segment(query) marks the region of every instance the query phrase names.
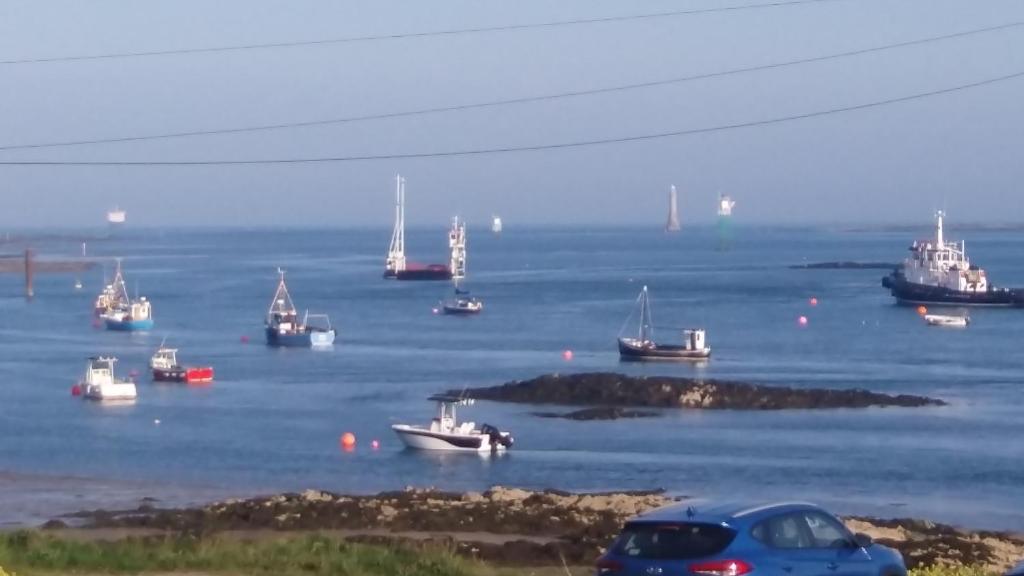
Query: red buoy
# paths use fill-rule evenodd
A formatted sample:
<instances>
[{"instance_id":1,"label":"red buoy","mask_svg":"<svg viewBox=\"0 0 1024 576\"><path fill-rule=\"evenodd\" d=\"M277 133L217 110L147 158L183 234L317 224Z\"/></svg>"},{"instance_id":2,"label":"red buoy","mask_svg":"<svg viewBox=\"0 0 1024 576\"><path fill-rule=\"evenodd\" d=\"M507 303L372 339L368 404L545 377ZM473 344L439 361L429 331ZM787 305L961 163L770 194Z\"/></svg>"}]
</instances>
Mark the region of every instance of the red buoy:
<instances>
[{"instance_id":1,"label":"red buoy","mask_svg":"<svg viewBox=\"0 0 1024 576\"><path fill-rule=\"evenodd\" d=\"M371 443L371 448L374 450L378 450L380 446L378 440L374 439Z\"/></svg>"},{"instance_id":2,"label":"red buoy","mask_svg":"<svg viewBox=\"0 0 1024 576\"><path fill-rule=\"evenodd\" d=\"M243 335L240 339L241 343L247 343L249 342L249 338L247 335Z\"/></svg>"},{"instance_id":3,"label":"red buoy","mask_svg":"<svg viewBox=\"0 0 1024 576\"><path fill-rule=\"evenodd\" d=\"M798 318L798 322L800 326L806 326L808 323L808 318L805 316L801 316Z\"/></svg>"},{"instance_id":4,"label":"red buoy","mask_svg":"<svg viewBox=\"0 0 1024 576\"><path fill-rule=\"evenodd\" d=\"M82 392L81 387L80 385L76 383L71 388L71 395L74 396L81 396Z\"/></svg>"},{"instance_id":5,"label":"red buoy","mask_svg":"<svg viewBox=\"0 0 1024 576\"><path fill-rule=\"evenodd\" d=\"M574 355L573 351L569 349L567 349L562 352L562 356L564 360L569 361L573 359Z\"/></svg>"},{"instance_id":6,"label":"red buoy","mask_svg":"<svg viewBox=\"0 0 1024 576\"><path fill-rule=\"evenodd\" d=\"M343 449L347 450L351 450L355 447L356 443L356 438L354 434L350 432L347 432L342 435L340 439L340 443Z\"/></svg>"},{"instance_id":7,"label":"red buoy","mask_svg":"<svg viewBox=\"0 0 1024 576\"><path fill-rule=\"evenodd\" d=\"M809 301L809 304L812 306L817 306L818 302L818 299L815 297L811 297Z\"/></svg>"}]
</instances>

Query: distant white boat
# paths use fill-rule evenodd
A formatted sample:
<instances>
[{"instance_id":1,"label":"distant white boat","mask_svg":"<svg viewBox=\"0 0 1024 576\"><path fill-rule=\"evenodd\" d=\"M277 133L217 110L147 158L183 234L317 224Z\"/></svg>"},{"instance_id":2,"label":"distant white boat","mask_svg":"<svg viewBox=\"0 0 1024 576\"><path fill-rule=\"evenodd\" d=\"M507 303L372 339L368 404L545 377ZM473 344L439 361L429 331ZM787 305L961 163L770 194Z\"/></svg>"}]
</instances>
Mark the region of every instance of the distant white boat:
<instances>
[{"instance_id":1,"label":"distant white boat","mask_svg":"<svg viewBox=\"0 0 1024 576\"><path fill-rule=\"evenodd\" d=\"M736 202L726 195L721 195L720 193L718 207L718 217L730 217Z\"/></svg>"},{"instance_id":2,"label":"distant white boat","mask_svg":"<svg viewBox=\"0 0 1024 576\"><path fill-rule=\"evenodd\" d=\"M492 221L492 225L491 229L494 234L501 234L503 227L501 218L497 216L493 216Z\"/></svg>"},{"instance_id":3,"label":"distant white boat","mask_svg":"<svg viewBox=\"0 0 1024 576\"><path fill-rule=\"evenodd\" d=\"M118 360L113 357L96 356L89 359L84 379L78 384L76 393L87 399L98 400L134 400L137 396L135 382L118 378L114 374L114 365Z\"/></svg>"},{"instance_id":4,"label":"distant white boat","mask_svg":"<svg viewBox=\"0 0 1024 576\"><path fill-rule=\"evenodd\" d=\"M944 315L932 314L926 314L924 317L926 324L933 326L956 327L966 327L970 322L969 316Z\"/></svg>"},{"instance_id":5,"label":"distant white boat","mask_svg":"<svg viewBox=\"0 0 1024 576\"><path fill-rule=\"evenodd\" d=\"M108 212L107 215L107 222L112 225L120 225L126 223L126 212L116 207L115 209Z\"/></svg>"}]
</instances>

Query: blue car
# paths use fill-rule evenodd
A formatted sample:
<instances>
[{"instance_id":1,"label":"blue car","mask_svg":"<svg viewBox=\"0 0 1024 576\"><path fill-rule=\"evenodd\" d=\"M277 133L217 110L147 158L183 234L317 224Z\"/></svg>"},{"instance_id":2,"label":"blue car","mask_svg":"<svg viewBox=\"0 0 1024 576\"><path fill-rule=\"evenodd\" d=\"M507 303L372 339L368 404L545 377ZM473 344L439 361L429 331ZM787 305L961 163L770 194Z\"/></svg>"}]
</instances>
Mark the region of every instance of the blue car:
<instances>
[{"instance_id":1,"label":"blue car","mask_svg":"<svg viewBox=\"0 0 1024 576\"><path fill-rule=\"evenodd\" d=\"M869 536L851 533L834 515L815 505L803 503L782 503L759 505L683 503L654 510L630 520L608 550L597 562L597 576L678 576L693 575L718 576L906 576L907 572L901 553L873 542Z\"/></svg>"}]
</instances>

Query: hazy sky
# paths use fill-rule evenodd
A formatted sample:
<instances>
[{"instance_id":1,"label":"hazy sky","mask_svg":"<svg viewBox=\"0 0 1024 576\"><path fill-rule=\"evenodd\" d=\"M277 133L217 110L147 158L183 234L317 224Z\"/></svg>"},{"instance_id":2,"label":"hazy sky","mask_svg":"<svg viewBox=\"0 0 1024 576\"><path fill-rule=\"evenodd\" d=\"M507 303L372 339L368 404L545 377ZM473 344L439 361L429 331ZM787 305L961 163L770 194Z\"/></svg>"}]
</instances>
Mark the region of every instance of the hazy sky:
<instances>
[{"instance_id":1,"label":"hazy sky","mask_svg":"<svg viewBox=\"0 0 1024 576\"><path fill-rule=\"evenodd\" d=\"M479 224L497 212L510 227L518 223L663 223L670 183L680 188L682 222L710 222L720 190L737 199L736 218L751 222L930 222L932 209L945 205L952 221L1024 221L1024 77L976 89L878 108L763 127L587 148L470 157L265 166L161 167L0 167L0 226L94 226L117 203L135 225L391 225L394 173L406 175L409 224L443 224L455 213ZM389 112L633 83L809 57L1024 20L1021 0L839 0L799 6L501 32L230 52L0 66L0 145L222 128ZM1024 71L1024 26L986 34L848 58L661 87L488 109L256 133L34 150L0 151L0 160L207 160L362 155L516 146L635 135L758 120L897 97ZM0 1L0 60L319 39L564 20L762 2L697 0L628 2L599 0L271 1L262 0L83 1Z\"/></svg>"}]
</instances>

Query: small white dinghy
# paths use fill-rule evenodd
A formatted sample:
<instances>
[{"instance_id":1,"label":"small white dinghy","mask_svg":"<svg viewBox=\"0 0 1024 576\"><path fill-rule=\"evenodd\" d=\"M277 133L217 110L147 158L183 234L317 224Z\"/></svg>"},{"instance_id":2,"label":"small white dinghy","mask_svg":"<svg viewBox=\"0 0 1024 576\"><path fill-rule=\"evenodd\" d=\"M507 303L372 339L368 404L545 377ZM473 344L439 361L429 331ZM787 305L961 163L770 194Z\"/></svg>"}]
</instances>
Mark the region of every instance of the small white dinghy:
<instances>
[{"instance_id":1,"label":"small white dinghy","mask_svg":"<svg viewBox=\"0 0 1024 576\"><path fill-rule=\"evenodd\" d=\"M926 314L924 317L926 323L931 326L956 327L967 327L970 322L969 316L946 315L932 314Z\"/></svg>"},{"instance_id":2,"label":"small white dinghy","mask_svg":"<svg viewBox=\"0 0 1024 576\"><path fill-rule=\"evenodd\" d=\"M137 398L136 384L129 380L119 379L114 376L114 365L118 360L113 357L98 356L89 358L84 380L78 384L79 393L83 398L95 400L133 400Z\"/></svg>"},{"instance_id":3,"label":"small white dinghy","mask_svg":"<svg viewBox=\"0 0 1024 576\"><path fill-rule=\"evenodd\" d=\"M499 431L496 427L484 424L478 430L473 422L458 423L456 419L456 407L473 405L473 399L447 395L436 395L428 399L437 402L438 414L431 422L429 428L403 424L396 424L391 427L406 446L413 449L484 452L504 450L512 446L514 441L509 432Z\"/></svg>"}]
</instances>

